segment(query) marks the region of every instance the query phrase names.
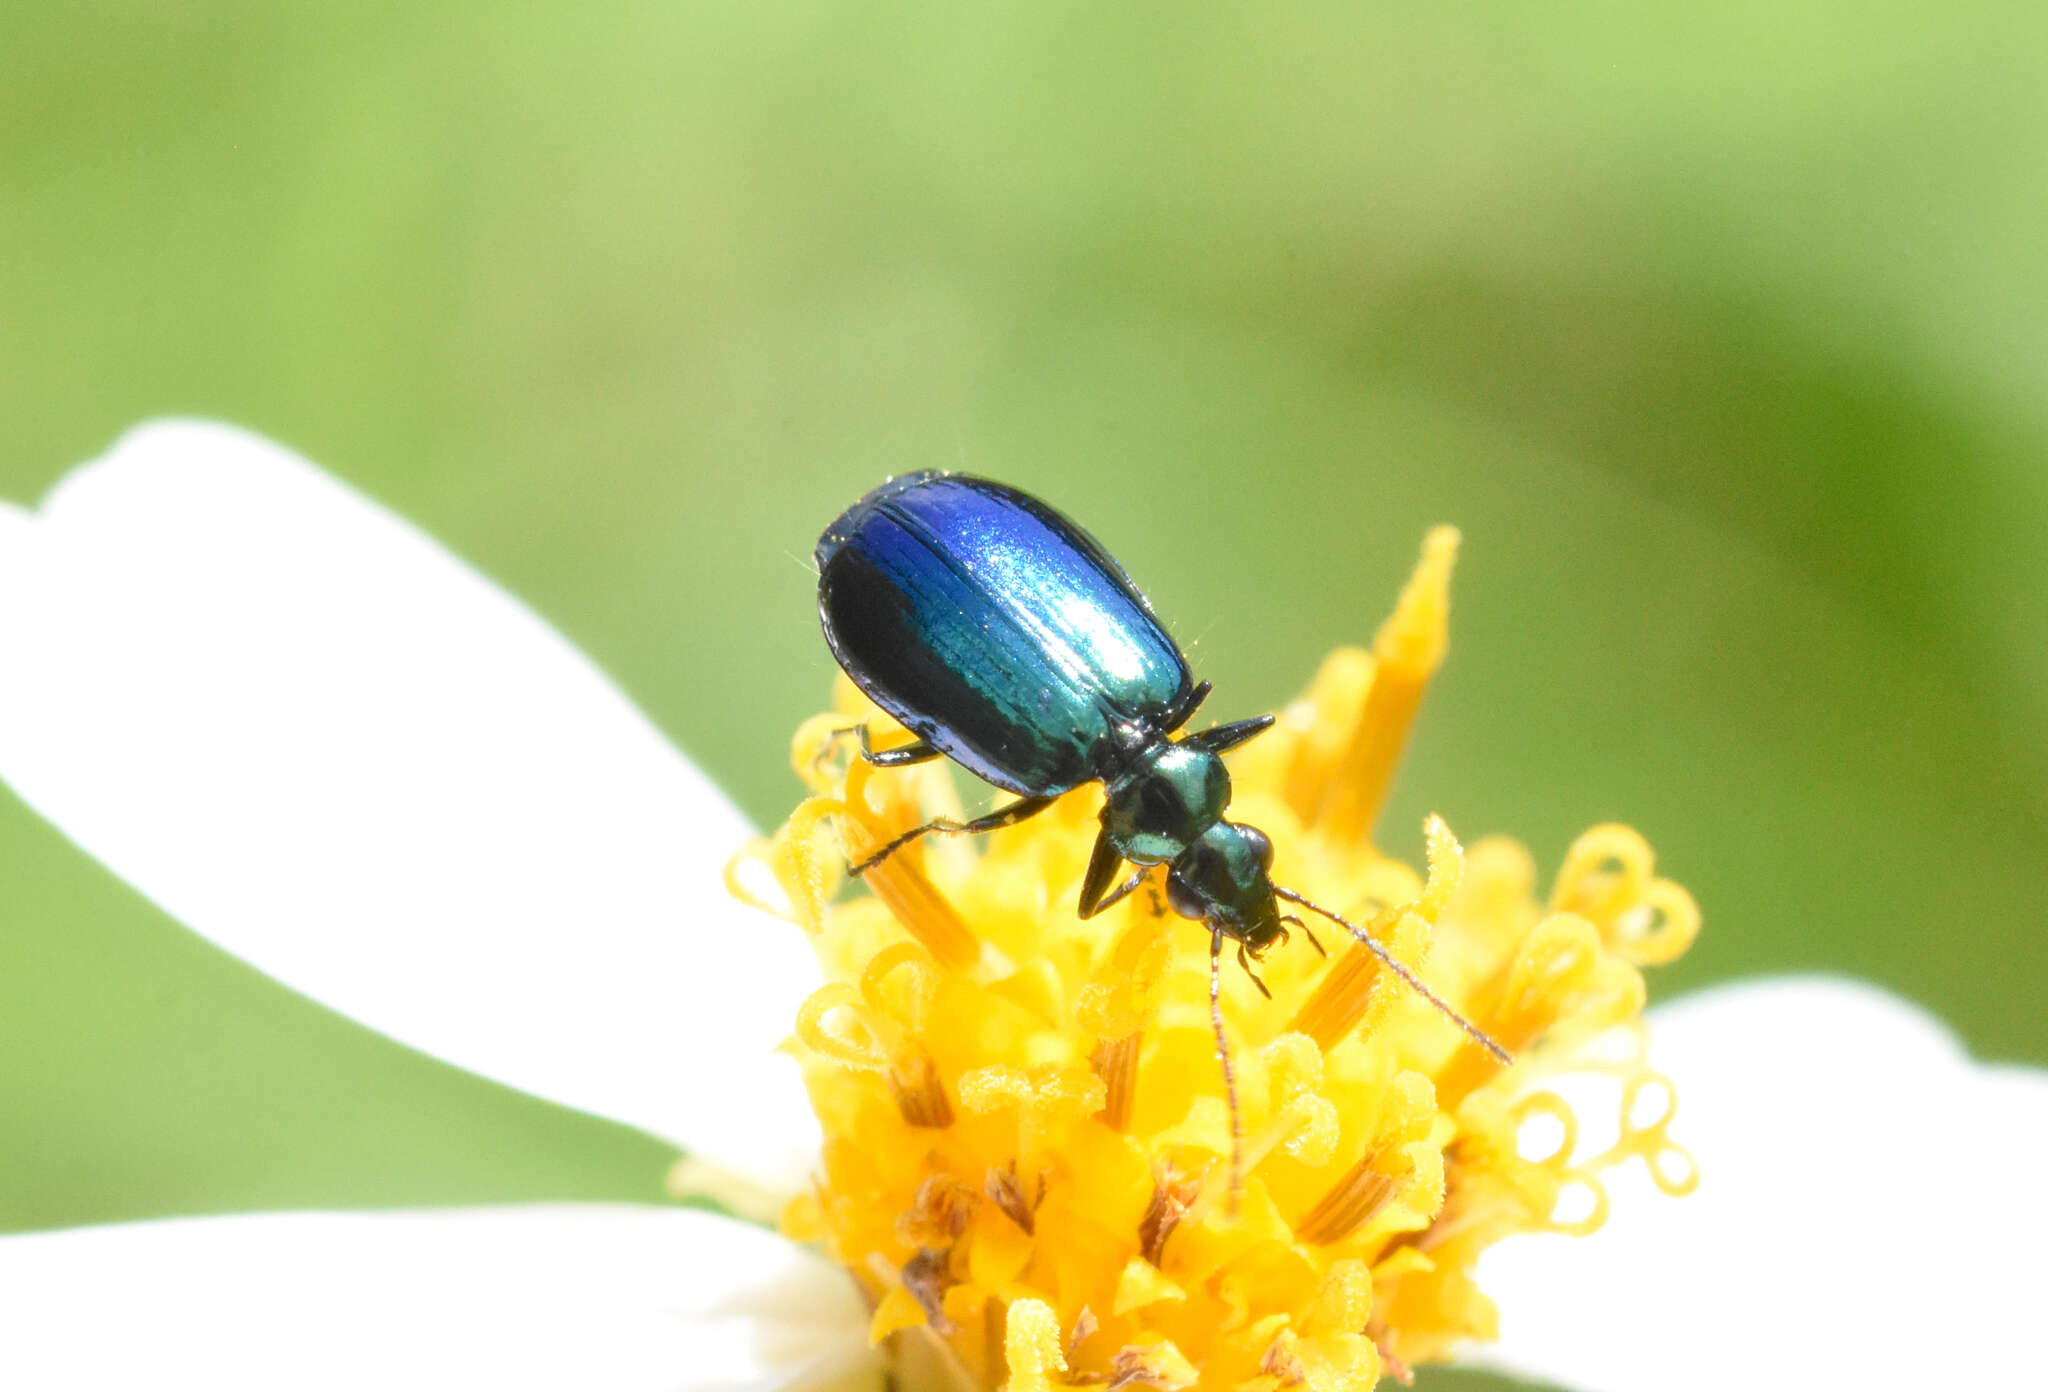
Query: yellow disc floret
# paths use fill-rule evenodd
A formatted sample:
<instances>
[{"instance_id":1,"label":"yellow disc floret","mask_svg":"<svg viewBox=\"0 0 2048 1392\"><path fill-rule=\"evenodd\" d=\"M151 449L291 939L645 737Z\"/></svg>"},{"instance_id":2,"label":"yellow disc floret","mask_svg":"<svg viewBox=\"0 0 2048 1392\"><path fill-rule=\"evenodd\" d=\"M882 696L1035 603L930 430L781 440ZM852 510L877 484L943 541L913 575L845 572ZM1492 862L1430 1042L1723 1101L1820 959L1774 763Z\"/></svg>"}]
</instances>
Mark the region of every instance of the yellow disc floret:
<instances>
[{"instance_id":1,"label":"yellow disc floret","mask_svg":"<svg viewBox=\"0 0 2048 1392\"><path fill-rule=\"evenodd\" d=\"M1099 785L1074 791L1037 818L977 840L926 837L867 872L869 894L838 901L847 865L931 816L958 814L956 787L943 764L879 771L845 754L837 732L865 721L879 746L903 735L852 688L797 733L793 762L815 792L757 854L780 881L829 979L799 1012L793 1045L826 1136L819 1182L783 1215L790 1235L822 1244L870 1297L872 1337L962 1387L1033 1392L1073 1386L1362 1389L1494 1332L1495 1308L1470 1277L1479 1252L1511 1233L1597 1229L1607 1212L1603 1171L1639 1158L1667 1193L1691 1188L1692 1164L1666 1137L1676 1096L1640 1049L1641 966L1671 961L1691 943L1700 915L1683 888L1655 876L1649 846L1625 826L1596 826L1573 846L1544 901L1528 853L1500 838L1463 848L1442 819L1428 819L1425 873L1382 855L1368 840L1428 681L1443 657L1456 532L1439 528L1372 650L1340 649L1273 729L1233 755L1231 816L1267 831L1277 849L1273 878L1360 923L1452 1006L1516 1055L1506 1068L1363 949L1330 928L1327 961L1299 940L1263 963L1270 998L1227 978L1223 1012L1238 1079L1243 1175L1232 1196L1233 1132L1208 1014L1208 932L1169 913L1156 883L1085 923L1074 909L1102 803ZM1618 1083L1618 1139L1590 1155L1574 1112L1545 1079L1590 1070Z\"/></svg>"}]
</instances>

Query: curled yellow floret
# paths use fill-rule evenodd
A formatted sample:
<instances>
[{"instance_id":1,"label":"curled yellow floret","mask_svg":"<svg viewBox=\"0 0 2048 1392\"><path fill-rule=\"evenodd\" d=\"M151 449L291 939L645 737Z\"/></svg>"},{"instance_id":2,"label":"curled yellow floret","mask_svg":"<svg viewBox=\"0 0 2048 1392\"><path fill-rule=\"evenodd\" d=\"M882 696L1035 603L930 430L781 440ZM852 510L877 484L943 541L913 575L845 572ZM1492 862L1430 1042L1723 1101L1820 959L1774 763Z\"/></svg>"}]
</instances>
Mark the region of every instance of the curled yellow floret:
<instances>
[{"instance_id":1,"label":"curled yellow floret","mask_svg":"<svg viewBox=\"0 0 2048 1392\"><path fill-rule=\"evenodd\" d=\"M783 1215L790 1235L822 1244L870 1297L873 1334L925 1379L1014 1392L1093 1386L1358 1392L1493 1333L1496 1310L1471 1277L1479 1252L1512 1233L1595 1230L1608 1212L1603 1172L1635 1159L1671 1194L1693 1186L1692 1163L1666 1136L1677 1095L1640 1049L1641 967L1671 961L1692 942L1700 914L1683 888L1656 876L1650 847L1626 826L1595 826L1573 846L1544 899L1527 851L1502 838L1463 847L1441 818L1428 819L1424 872L1380 854L1369 839L1424 692L1444 653L1456 532L1439 528L1372 649L1339 649L1273 729L1232 755L1232 817L1266 830L1277 849L1273 878L1356 921L1516 1059L1506 1068L1366 951L1323 924L1327 961L1298 938L1263 963L1270 999L1233 974L1223 995L1243 1130L1241 1192L1231 1196L1233 1132L1208 1015L1208 934L1144 891L1085 923L1074 910L1102 804L1099 787L1080 788L1034 819L978 839L925 837L869 871L864 894L841 899L846 866L931 816L960 814L957 786L943 763L879 771L846 754L839 732L863 722L882 747L905 736L843 681L835 708L800 728L793 763L815 792L756 854L777 876L829 979L801 1009L792 1043L826 1136L819 1182ZM1618 1115L1580 1118L1548 1080L1590 1071L1611 1081ZM1593 1153L1582 1132L1616 1138Z\"/></svg>"}]
</instances>

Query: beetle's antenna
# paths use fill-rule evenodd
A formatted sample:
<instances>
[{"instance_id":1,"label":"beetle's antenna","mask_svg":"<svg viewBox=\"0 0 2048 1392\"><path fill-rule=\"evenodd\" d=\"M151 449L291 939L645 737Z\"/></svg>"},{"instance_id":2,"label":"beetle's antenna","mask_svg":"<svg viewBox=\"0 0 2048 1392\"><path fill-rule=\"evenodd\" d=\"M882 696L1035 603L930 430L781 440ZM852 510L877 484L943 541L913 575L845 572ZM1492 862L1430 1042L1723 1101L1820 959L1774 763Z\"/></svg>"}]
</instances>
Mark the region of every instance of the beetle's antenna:
<instances>
[{"instance_id":1,"label":"beetle's antenna","mask_svg":"<svg viewBox=\"0 0 2048 1392\"><path fill-rule=\"evenodd\" d=\"M1238 1213L1242 1179L1243 1126L1238 1102L1233 1065L1224 1031L1220 1002L1220 954L1224 934L1219 925L1212 928L1210 984L1210 1011L1219 1060L1223 1076L1231 1126L1232 1151L1227 1211L1234 1217Z\"/></svg>"},{"instance_id":2,"label":"beetle's antenna","mask_svg":"<svg viewBox=\"0 0 2048 1392\"><path fill-rule=\"evenodd\" d=\"M1294 891L1275 886L1276 895L1324 917L1345 928L1360 943L1368 948L1393 972L1458 1026L1500 1063L1507 1065L1513 1062L1512 1056L1501 1046L1437 995L1369 933L1341 916L1312 902Z\"/></svg>"}]
</instances>

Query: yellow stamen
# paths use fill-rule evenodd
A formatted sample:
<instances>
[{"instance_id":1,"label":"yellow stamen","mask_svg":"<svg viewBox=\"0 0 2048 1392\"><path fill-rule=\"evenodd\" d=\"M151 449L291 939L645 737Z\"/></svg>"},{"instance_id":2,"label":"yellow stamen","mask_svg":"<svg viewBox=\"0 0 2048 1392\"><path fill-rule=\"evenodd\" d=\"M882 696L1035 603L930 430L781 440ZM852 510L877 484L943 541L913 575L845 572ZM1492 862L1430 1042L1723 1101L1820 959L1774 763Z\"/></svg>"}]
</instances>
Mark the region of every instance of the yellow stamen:
<instances>
[{"instance_id":1,"label":"yellow stamen","mask_svg":"<svg viewBox=\"0 0 2048 1392\"><path fill-rule=\"evenodd\" d=\"M917 865L917 850L911 849L896 854L868 871L863 880L903 927L919 940L941 965L957 971L970 965L980 956L980 943ZM891 840L900 828L883 825L865 807L861 796L871 773L870 765L856 761L848 770L845 795L840 800L840 826L848 861L858 864Z\"/></svg>"},{"instance_id":2,"label":"yellow stamen","mask_svg":"<svg viewBox=\"0 0 2048 1392\"><path fill-rule=\"evenodd\" d=\"M1359 1161L1324 1197L1297 1226L1297 1234L1303 1241L1318 1245L1331 1245L1342 1241L1376 1216L1393 1197L1395 1182L1393 1177L1374 1168L1372 1155Z\"/></svg>"},{"instance_id":3,"label":"yellow stamen","mask_svg":"<svg viewBox=\"0 0 2048 1392\"><path fill-rule=\"evenodd\" d=\"M1153 1193L1138 1224L1139 1249L1144 1259L1156 1267L1162 1263L1167 1241L1191 1209L1202 1188L1198 1179L1180 1173L1169 1163L1162 1161L1156 1166Z\"/></svg>"},{"instance_id":4,"label":"yellow stamen","mask_svg":"<svg viewBox=\"0 0 2048 1392\"><path fill-rule=\"evenodd\" d=\"M1106 1100L1099 1117L1107 1127L1120 1132L1128 1129L1135 1095L1139 1051L1142 1043L1142 1032L1134 1032L1099 1042L1090 1058L1091 1066L1105 1084Z\"/></svg>"},{"instance_id":5,"label":"yellow stamen","mask_svg":"<svg viewBox=\"0 0 2048 1392\"><path fill-rule=\"evenodd\" d=\"M937 1074L936 1066L928 1055L919 1055L891 1067L889 1075L892 1090L901 1113L909 1125L926 1128L945 1128L953 1123L954 1113Z\"/></svg>"},{"instance_id":6,"label":"yellow stamen","mask_svg":"<svg viewBox=\"0 0 2048 1392\"><path fill-rule=\"evenodd\" d=\"M983 839L926 838L875 867L842 903L846 864L933 815L960 815L942 766L876 771L846 753L845 729L865 723L880 747L899 739L894 725L843 683L836 709L800 730L792 760L814 793L730 881L756 902L780 904L810 935L827 978L799 1012L793 1046L827 1135L818 1184L783 1215L790 1235L819 1243L859 1281L875 1309L870 1330L905 1370L935 1368L949 1386L1034 1392L1077 1386L1362 1389L1493 1332L1494 1310L1470 1277L1480 1251L1512 1232L1588 1232L1606 1216L1605 1171L1637 1161L1671 1194L1697 1182L1690 1158L1667 1138L1676 1095L1623 1038L1638 1037L1643 968L1681 954L1698 929L1699 910L1628 828L1597 826L1572 847L1546 901L1526 851L1497 837L1463 849L1441 818L1426 823L1426 878L1367 841L1429 679L1442 659L1455 532L1439 528L1372 652L1338 652L1277 726L1232 756L1233 814L1272 834L1279 882L1354 919L1441 999L1517 1054L1506 1069L1365 948L1336 939L1327 962L1298 934L1261 960L1271 1000L1231 973L1221 994L1242 1111L1234 1132L1208 1015L1208 934L1138 894L1086 923L1073 910L1101 806L1099 789L1082 788L1032 820ZM1618 1139L1599 1154L1583 1154L1577 1118L1544 1078L1564 1070L1609 1078L1620 1101ZM1243 1136L1243 1169L1232 1196L1233 1134ZM752 892L764 866L783 893Z\"/></svg>"},{"instance_id":7,"label":"yellow stamen","mask_svg":"<svg viewBox=\"0 0 2048 1392\"><path fill-rule=\"evenodd\" d=\"M1310 1036L1326 1051L1358 1026L1377 1002L1385 1009L1406 989L1365 945L1355 942L1343 952L1297 1013L1290 1028ZM1422 893L1409 904L1379 912L1361 926L1405 964L1417 963L1432 939L1434 922L1451 900L1463 878L1463 854L1447 825L1439 817L1431 817L1425 827L1430 877Z\"/></svg>"},{"instance_id":8,"label":"yellow stamen","mask_svg":"<svg viewBox=\"0 0 2048 1392\"><path fill-rule=\"evenodd\" d=\"M984 1184L984 1193L997 1207L1024 1235L1035 1235L1036 1203L1026 1195L1018 1180L1014 1162L1006 1162L989 1170Z\"/></svg>"},{"instance_id":9,"label":"yellow stamen","mask_svg":"<svg viewBox=\"0 0 2048 1392\"><path fill-rule=\"evenodd\" d=\"M1148 916L1118 939L1116 947L1093 979L1081 989L1076 1004L1077 1019L1098 1038L1089 1058L1092 1067L1107 1089L1101 1120L1113 1130L1127 1130L1135 1100L1138 1061L1145 1026L1153 1017L1158 989L1172 956L1171 926L1163 919Z\"/></svg>"},{"instance_id":10,"label":"yellow stamen","mask_svg":"<svg viewBox=\"0 0 2048 1392\"><path fill-rule=\"evenodd\" d=\"M1004 1342L1004 1349L1009 1372L1008 1392L1052 1392L1054 1375L1066 1372L1068 1366L1059 1335L1059 1322L1050 1305L1035 1299L1022 1299L1010 1306Z\"/></svg>"}]
</instances>

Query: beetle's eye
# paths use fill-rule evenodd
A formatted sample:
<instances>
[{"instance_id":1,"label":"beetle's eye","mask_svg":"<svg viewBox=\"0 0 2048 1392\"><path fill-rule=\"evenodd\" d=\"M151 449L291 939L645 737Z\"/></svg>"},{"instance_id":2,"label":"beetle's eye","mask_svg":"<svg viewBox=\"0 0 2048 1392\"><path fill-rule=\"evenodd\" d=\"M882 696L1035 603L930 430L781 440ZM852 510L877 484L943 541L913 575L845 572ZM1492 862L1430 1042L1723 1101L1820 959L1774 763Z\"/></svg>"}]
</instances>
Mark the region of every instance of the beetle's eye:
<instances>
[{"instance_id":1,"label":"beetle's eye","mask_svg":"<svg viewBox=\"0 0 2048 1392\"><path fill-rule=\"evenodd\" d=\"M1207 918L1207 901L1177 873L1169 873L1167 881L1167 895L1169 904L1175 913L1185 918L1199 921Z\"/></svg>"}]
</instances>

